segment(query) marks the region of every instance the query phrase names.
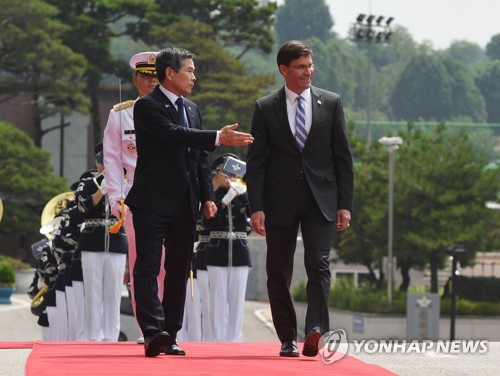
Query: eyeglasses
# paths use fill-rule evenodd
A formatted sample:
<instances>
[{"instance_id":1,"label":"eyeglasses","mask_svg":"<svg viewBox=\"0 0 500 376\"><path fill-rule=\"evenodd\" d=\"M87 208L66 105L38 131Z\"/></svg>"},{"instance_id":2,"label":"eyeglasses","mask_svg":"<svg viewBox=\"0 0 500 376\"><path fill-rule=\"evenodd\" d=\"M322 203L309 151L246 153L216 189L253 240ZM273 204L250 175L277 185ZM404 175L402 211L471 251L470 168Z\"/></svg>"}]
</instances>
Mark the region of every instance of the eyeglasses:
<instances>
[{"instance_id":1,"label":"eyeglasses","mask_svg":"<svg viewBox=\"0 0 500 376\"><path fill-rule=\"evenodd\" d=\"M312 63L308 65L303 64L303 65L294 66L290 66L290 68L296 69L300 71L305 71L306 69L313 70L315 69L315 65L316 64Z\"/></svg>"}]
</instances>

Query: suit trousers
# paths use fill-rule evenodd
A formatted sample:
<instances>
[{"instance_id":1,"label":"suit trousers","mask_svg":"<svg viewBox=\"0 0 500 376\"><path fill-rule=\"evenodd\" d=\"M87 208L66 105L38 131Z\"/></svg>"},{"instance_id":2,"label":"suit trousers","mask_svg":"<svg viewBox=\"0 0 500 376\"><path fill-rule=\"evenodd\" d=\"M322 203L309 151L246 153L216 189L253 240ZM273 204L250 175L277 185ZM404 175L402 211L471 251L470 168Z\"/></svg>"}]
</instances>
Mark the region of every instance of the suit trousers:
<instances>
[{"instance_id":1,"label":"suit trousers","mask_svg":"<svg viewBox=\"0 0 500 376\"><path fill-rule=\"evenodd\" d=\"M131 301L132 309L134 313L134 317L137 317L136 312L136 305L134 291L134 285L133 270L137 255L136 251L135 232L133 224L133 215L131 211L129 211L126 218L125 222L125 226L128 242L128 254L129 276L130 283ZM165 273L163 266L162 266L159 273L158 278L158 297L161 299L163 295L163 284ZM162 251L162 255L161 266L164 262L164 251Z\"/></svg>"},{"instance_id":2,"label":"suit trousers","mask_svg":"<svg viewBox=\"0 0 500 376\"><path fill-rule=\"evenodd\" d=\"M137 256L133 270L134 280L137 319L144 336L150 336L160 331L166 330L174 339L182 326L186 289L186 284L190 268L193 251L195 224L192 214L190 196L190 191L188 190L177 212L172 216L164 215L147 210L131 207L136 238L136 250ZM164 292L162 302L158 297L158 283L157 279L160 269L162 254L162 244L165 249L165 259L164 266L166 275L164 281Z\"/></svg>"},{"instance_id":3,"label":"suit trousers","mask_svg":"<svg viewBox=\"0 0 500 376\"><path fill-rule=\"evenodd\" d=\"M325 219L318 206L306 181L302 180L298 194L294 218L291 225L287 226L266 225L266 234L267 252L266 267L268 279L267 286L273 320L278 336L281 341L297 339L297 321L290 290L293 271L293 265L299 226L300 226L304 247L304 263L308 279L307 284L307 309L305 323L305 334L309 333L314 328L324 333L329 331L329 317L328 304L330 289L331 274L329 267L329 257L334 231L334 223Z\"/></svg>"}]
</instances>

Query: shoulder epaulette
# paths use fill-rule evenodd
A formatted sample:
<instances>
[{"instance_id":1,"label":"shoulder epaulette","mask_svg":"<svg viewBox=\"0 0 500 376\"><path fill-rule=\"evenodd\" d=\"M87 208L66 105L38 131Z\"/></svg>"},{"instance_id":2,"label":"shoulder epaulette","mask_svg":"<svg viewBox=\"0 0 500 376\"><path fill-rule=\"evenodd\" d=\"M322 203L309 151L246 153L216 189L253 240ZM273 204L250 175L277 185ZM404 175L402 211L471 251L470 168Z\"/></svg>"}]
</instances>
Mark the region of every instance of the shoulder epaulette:
<instances>
[{"instance_id":1,"label":"shoulder epaulette","mask_svg":"<svg viewBox=\"0 0 500 376\"><path fill-rule=\"evenodd\" d=\"M122 110L131 106L134 105L135 101L136 100L128 100L114 105L113 108L113 110L118 111Z\"/></svg>"}]
</instances>

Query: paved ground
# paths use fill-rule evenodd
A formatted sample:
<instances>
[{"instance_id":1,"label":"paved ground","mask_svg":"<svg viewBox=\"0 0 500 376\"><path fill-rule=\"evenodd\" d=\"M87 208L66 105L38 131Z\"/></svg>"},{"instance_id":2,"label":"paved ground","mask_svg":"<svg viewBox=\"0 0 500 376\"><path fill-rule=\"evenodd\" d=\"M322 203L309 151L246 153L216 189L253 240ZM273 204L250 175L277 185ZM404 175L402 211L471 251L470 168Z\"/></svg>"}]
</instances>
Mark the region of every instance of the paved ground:
<instances>
[{"instance_id":1,"label":"paved ground","mask_svg":"<svg viewBox=\"0 0 500 376\"><path fill-rule=\"evenodd\" d=\"M496 376L500 374L500 342L489 342L486 354L441 354L430 351L423 353L412 352L405 354L400 353L388 354L372 353L373 347L365 347L367 351L357 352L353 343L349 348L349 355L356 357L366 362L379 365L399 375L408 376L434 375L441 376L473 375L490 376ZM0 341L33 341L42 339L42 332L30 310L30 302L25 294L14 294L12 305L0 305ZM276 351L278 354L279 346L270 317L269 303L263 302L247 301L245 307L245 318L243 332L243 341L250 342L276 342ZM24 376L24 366L31 349L16 349L14 350L0 350L0 376ZM335 363L324 367L331 367L334 374Z\"/></svg>"}]
</instances>

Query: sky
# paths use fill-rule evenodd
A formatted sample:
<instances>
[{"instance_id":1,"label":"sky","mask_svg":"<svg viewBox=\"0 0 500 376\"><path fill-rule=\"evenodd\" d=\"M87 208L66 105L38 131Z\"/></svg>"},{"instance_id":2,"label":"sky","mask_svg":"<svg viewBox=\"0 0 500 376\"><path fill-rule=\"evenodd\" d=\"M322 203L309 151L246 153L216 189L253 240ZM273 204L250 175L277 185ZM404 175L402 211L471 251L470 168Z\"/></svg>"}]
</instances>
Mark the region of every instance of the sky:
<instances>
[{"instance_id":1,"label":"sky","mask_svg":"<svg viewBox=\"0 0 500 376\"><path fill-rule=\"evenodd\" d=\"M361 13L370 13L377 16L394 17L393 26L399 25L406 27L415 41L419 44L429 40L435 49L446 49L454 40L464 40L475 43L484 48L493 35L500 34L500 0L477 0L473 1L455 0L325 0L328 5L334 21L333 30L342 38L347 37L350 24L355 22L357 15ZM283 4L285 0L280 0L277 4ZM312 6L315 0L310 0Z\"/></svg>"}]
</instances>

